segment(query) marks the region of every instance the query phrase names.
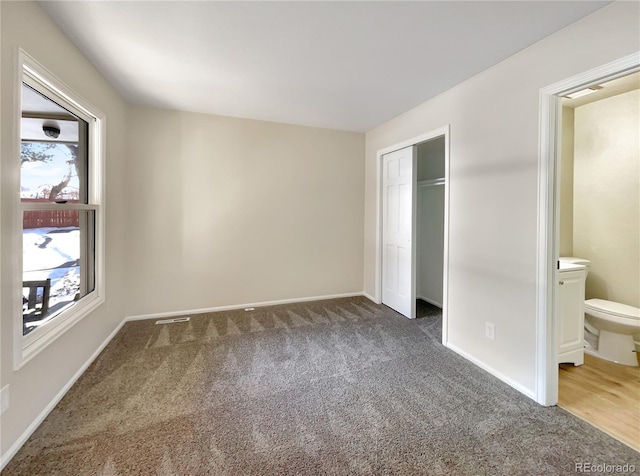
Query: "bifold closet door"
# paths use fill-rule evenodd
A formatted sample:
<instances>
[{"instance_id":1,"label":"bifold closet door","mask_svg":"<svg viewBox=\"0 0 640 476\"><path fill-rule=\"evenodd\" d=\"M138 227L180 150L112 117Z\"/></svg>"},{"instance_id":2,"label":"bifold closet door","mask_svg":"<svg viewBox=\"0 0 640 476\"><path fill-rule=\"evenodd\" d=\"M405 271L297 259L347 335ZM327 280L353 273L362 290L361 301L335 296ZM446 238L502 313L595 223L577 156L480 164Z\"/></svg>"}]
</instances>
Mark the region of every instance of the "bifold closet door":
<instances>
[{"instance_id":1,"label":"bifold closet door","mask_svg":"<svg viewBox=\"0 0 640 476\"><path fill-rule=\"evenodd\" d=\"M415 147L411 146L382 156L382 207L383 211L382 290L382 303L409 318L415 317L415 268L413 254L414 224L414 205L416 197L416 183L414 179L415 163Z\"/></svg>"}]
</instances>

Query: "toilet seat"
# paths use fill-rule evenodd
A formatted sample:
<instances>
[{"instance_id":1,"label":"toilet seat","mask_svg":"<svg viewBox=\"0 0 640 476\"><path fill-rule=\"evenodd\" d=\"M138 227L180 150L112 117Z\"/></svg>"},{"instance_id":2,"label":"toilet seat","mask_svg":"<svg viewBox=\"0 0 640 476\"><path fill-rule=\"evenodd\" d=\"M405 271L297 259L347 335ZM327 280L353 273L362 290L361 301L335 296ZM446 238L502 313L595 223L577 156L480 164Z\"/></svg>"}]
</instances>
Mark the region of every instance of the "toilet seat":
<instances>
[{"instance_id":1,"label":"toilet seat","mask_svg":"<svg viewBox=\"0 0 640 476\"><path fill-rule=\"evenodd\" d=\"M590 299L585 301L585 312L592 311L604 314L614 318L619 318L635 320L640 320L640 308L602 299Z\"/></svg>"},{"instance_id":2,"label":"toilet seat","mask_svg":"<svg viewBox=\"0 0 640 476\"><path fill-rule=\"evenodd\" d=\"M590 299L585 302L584 309L585 313L585 321L598 330L598 347L596 351L587 349L585 351L604 359L629 366L638 366L633 335L640 333L640 308L610 301L601 299Z\"/></svg>"}]
</instances>

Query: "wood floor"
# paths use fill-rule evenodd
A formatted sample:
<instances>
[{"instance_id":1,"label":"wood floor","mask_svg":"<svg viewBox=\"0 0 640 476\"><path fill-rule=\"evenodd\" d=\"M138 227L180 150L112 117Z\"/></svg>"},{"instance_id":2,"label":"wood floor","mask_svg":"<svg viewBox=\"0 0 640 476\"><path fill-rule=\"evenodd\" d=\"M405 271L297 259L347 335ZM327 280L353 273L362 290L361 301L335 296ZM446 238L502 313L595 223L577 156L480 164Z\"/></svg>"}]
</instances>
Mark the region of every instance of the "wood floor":
<instances>
[{"instance_id":1,"label":"wood floor","mask_svg":"<svg viewBox=\"0 0 640 476\"><path fill-rule=\"evenodd\" d=\"M586 354L584 365L575 367L571 364L561 364L559 372L559 406L640 452L640 367L630 367L606 361L590 355Z\"/></svg>"}]
</instances>

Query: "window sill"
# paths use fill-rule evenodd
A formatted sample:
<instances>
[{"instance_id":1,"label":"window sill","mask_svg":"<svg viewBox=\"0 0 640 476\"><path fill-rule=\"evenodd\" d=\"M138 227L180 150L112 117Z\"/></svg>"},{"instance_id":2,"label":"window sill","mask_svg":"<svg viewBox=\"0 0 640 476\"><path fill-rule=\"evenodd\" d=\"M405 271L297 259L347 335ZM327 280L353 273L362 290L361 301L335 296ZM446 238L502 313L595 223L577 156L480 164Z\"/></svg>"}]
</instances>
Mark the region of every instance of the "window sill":
<instances>
[{"instance_id":1,"label":"window sill","mask_svg":"<svg viewBox=\"0 0 640 476\"><path fill-rule=\"evenodd\" d=\"M99 296L95 290L94 292L86 296L71 308L55 318L49 323L23 337L20 355L16 356L14 370L18 370L70 328L99 307L105 300L103 296Z\"/></svg>"}]
</instances>

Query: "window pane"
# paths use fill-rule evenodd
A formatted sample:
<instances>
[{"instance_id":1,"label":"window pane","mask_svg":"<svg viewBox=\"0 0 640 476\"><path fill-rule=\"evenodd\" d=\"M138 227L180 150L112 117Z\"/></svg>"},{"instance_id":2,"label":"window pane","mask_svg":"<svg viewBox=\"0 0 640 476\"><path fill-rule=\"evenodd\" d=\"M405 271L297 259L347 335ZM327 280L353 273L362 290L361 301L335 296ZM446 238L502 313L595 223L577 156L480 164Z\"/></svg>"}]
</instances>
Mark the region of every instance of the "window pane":
<instances>
[{"instance_id":1,"label":"window pane","mask_svg":"<svg viewBox=\"0 0 640 476\"><path fill-rule=\"evenodd\" d=\"M27 334L70 307L81 298L95 289L94 255L95 241L95 211L65 210L31 210L23 212L23 335Z\"/></svg>"},{"instance_id":2,"label":"window pane","mask_svg":"<svg viewBox=\"0 0 640 476\"><path fill-rule=\"evenodd\" d=\"M23 83L22 92L21 145L21 198L23 202L44 201L48 202L65 200L87 203L87 177L88 167L87 142L88 126L87 122L79 118L57 104Z\"/></svg>"},{"instance_id":3,"label":"window pane","mask_svg":"<svg viewBox=\"0 0 640 476\"><path fill-rule=\"evenodd\" d=\"M21 145L21 198L23 202L66 200L73 202L79 202L81 196L80 183L76 169L77 159L77 147L64 144L37 142L27 142L23 141Z\"/></svg>"}]
</instances>

